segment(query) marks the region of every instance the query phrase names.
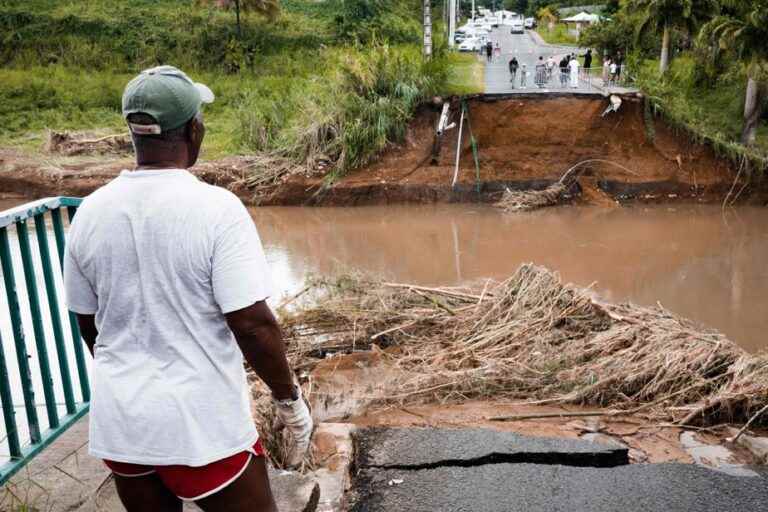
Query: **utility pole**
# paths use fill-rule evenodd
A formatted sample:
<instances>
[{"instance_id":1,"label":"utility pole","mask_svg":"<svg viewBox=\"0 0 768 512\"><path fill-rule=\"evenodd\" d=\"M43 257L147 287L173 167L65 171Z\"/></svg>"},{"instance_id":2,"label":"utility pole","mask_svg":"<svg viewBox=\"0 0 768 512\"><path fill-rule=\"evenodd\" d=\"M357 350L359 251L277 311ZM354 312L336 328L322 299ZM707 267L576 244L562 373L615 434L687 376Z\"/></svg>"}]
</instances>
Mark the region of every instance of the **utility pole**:
<instances>
[{"instance_id":1,"label":"utility pole","mask_svg":"<svg viewBox=\"0 0 768 512\"><path fill-rule=\"evenodd\" d=\"M449 21L448 26L449 38L448 43L451 48L455 46L456 15L457 5L457 0L449 0Z\"/></svg>"},{"instance_id":2,"label":"utility pole","mask_svg":"<svg viewBox=\"0 0 768 512\"><path fill-rule=\"evenodd\" d=\"M431 7L431 0L424 0L423 14L424 18L423 23L424 23L423 46L423 53L425 60L429 60L432 55L432 30Z\"/></svg>"}]
</instances>

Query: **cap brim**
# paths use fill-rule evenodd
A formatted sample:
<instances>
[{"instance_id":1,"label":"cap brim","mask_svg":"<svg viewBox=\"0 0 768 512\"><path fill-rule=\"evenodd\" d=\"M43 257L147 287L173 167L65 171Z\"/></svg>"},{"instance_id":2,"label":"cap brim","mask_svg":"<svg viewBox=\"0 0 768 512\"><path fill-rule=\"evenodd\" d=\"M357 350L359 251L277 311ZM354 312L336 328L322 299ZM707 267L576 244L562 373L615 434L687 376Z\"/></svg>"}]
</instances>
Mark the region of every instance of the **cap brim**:
<instances>
[{"instance_id":1,"label":"cap brim","mask_svg":"<svg viewBox=\"0 0 768 512\"><path fill-rule=\"evenodd\" d=\"M199 92L202 103L209 104L214 102L215 96L211 89L205 85L200 83L194 83L194 85Z\"/></svg>"}]
</instances>

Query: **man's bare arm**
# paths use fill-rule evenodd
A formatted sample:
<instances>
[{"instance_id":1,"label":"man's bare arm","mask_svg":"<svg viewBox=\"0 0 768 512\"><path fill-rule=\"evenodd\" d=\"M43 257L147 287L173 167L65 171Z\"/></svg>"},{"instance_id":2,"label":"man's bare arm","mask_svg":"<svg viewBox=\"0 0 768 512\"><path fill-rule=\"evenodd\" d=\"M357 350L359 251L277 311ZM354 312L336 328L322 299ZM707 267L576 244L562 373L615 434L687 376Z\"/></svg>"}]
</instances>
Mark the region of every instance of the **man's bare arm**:
<instances>
[{"instance_id":1,"label":"man's bare arm","mask_svg":"<svg viewBox=\"0 0 768 512\"><path fill-rule=\"evenodd\" d=\"M94 348L98 332L95 323L95 315L88 315L76 314L78 326L82 337L86 345L92 356L94 353Z\"/></svg>"},{"instance_id":2,"label":"man's bare arm","mask_svg":"<svg viewBox=\"0 0 768 512\"><path fill-rule=\"evenodd\" d=\"M266 302L260 301L246 308L226 314L226 320L235 337L240 348L246 360L251 367L272 391L274 397L279 400L296 398L293 376L285 352L285 347L278 323Z\"/></svg>"}]
</instances>

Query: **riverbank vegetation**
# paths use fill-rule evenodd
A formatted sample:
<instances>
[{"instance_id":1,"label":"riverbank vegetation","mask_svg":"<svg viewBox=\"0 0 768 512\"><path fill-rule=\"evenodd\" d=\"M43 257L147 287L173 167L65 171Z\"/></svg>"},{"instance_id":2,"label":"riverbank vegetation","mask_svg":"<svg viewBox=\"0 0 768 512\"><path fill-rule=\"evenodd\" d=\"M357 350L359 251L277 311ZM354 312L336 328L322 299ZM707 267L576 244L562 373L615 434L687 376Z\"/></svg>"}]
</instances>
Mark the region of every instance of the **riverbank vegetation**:
<instances>
[{"instance_id":1,"label":"riverbank vegetation","mask_svg":"<svg viewBox=\"0 0 768 512\"><path fill-rule=\"evenodd\" d=\"M768 1L737 2L730 0L627 0L610 18L582 32L579 43L596 49L605 56L614 56L623 51L626 71L632 75L648 97L652 111L662 115L670 122L694 135L697 139L711 143L716 149L751 170L768 168L768 51Z\"/></svg>"},{"instance_id":2,"label":"riverbank vegetation","mask_svg":"<svg viewBox=\"0 0 768 512\"><path fill-rule=\"evenodd\" d=\"M229 2L190 0L153 1L149 0L87 0L63 3L52 0L9 0L0 5L0 27L5 35L0 50L0 146L39 151L46 138L46 130L88 130L103 134L125 131L119 108L123 86L137 71L159 64L174 64L213 89L218 100L206 108L207 138L204 157L209 159L231 154L269 153L311 166L315 158L330 164L337 174L363 164L390 142L399 141L416 106L432 96L474 89L475 72L457 76L449 74L452 60L444 51L444 42L436 38L436 57L427 63L422 59L420 13L414 0L381 1L347 0L281 0L279 9L266 16L242 10L238 26L234 10L221 8Z\"/></svg>"}]
</instances>

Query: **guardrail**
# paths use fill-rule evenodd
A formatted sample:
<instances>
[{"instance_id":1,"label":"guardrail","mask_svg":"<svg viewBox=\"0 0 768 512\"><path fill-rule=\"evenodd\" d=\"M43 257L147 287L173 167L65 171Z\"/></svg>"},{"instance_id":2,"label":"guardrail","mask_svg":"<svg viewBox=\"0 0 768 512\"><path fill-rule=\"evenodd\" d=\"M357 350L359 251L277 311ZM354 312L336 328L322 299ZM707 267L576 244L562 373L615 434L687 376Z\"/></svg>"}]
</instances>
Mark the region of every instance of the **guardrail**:
<instances>
[{"instance_id":1,"label":"guardrail","mask_svg":"<svg viewBox=\"0 0 768 512\"><path fill-rule=\"evenodd\" d=\"M7 347L0 332L0 395L8 452L3 457L10 460L0 467L0 484L5 483L8 479L88 411L90 398L90 389L83 345L74 315L68 314L69 339L65 336L63 315L59 305L61 276L56 276L49 245L49 235L46 217L50 218L57 252L59 272L63 265L65 234L62 210L66 209L69 222L73 218L82 199L63 197L35 201L0 213L0 263L15 351L15 366L10 367L6 358ZM24 279L22 288L18 288L11 235L15 231ZM36 389L42 388L48 429L42 428L36 398ZM22 429L17 422L16 411L13 394L20 386L24 412ZM80 401L76 399L70 365L69 349L73 350L79 386ZM35 260L30 237L29 219L33 220L39 265ZM50 347L56 351L56 365L59 375L54 379L48 354ZM38 290L40 284L44 285L48 315L44 315ZM34 345L27 345L26 328L31 323ZM23 309L21 299L25 295L28 308ZM63 398L63 404L57 402L57 389ZM32 350L36 355L36 365L30 354ZM53 347L47 344L52 334ZM38 268L42 273L42 283L39 279ZM12 388L12 380L19 385Z\"/></svg>"}]
</instances>

